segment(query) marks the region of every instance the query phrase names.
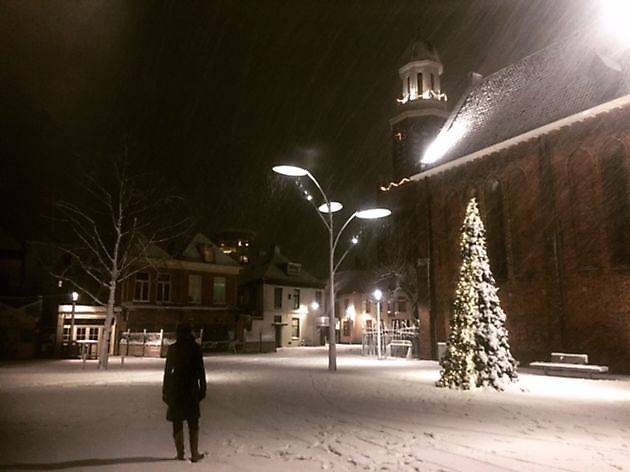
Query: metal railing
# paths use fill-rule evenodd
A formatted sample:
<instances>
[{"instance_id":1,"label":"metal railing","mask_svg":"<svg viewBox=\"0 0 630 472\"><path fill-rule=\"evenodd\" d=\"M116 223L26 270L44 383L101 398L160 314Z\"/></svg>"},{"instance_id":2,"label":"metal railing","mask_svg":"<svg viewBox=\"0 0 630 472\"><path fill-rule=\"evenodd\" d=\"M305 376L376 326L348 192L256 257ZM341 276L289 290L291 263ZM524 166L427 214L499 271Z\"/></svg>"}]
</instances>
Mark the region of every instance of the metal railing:
<instances>
[{"instance_id":1,"label":"metal railing","mask_svg":"<svg viewBox=\"0 0 630 472\"><path fill-rule=\"evenodd\" d=\"M383 352L386 357L411 357L415 358L419 357L419 327L402 327L400 328L383 328L380 330ZM364 329L362 335L362 355L377 355L378 330L375 328Z\"/></svg>"}]
</instances>

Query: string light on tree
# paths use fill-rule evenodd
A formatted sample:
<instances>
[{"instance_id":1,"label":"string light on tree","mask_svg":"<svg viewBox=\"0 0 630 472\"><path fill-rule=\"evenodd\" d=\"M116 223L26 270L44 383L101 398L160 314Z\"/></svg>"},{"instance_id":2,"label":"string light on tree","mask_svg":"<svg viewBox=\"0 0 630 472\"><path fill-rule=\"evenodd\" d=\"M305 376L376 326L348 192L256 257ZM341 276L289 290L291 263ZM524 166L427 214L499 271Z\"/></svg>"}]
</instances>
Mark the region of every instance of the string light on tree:
<instances>
[{"instance_id":1,"label":"string light on tree","mask_svg":"<svg viewBox=\"0 0 630 472\"><path fill-rule=\"evenodd\" d=\"M475 197L468 204L462 230L460 246L462 261L455 297L446 354L440 363L442 368L437 386L467 390L476 387L489 387L502 391L504 383L517 380L516 362L511 353L505 326L506 316L501 307L486 250L485 231L479 212Z\"/></svg>"}]
</instances>

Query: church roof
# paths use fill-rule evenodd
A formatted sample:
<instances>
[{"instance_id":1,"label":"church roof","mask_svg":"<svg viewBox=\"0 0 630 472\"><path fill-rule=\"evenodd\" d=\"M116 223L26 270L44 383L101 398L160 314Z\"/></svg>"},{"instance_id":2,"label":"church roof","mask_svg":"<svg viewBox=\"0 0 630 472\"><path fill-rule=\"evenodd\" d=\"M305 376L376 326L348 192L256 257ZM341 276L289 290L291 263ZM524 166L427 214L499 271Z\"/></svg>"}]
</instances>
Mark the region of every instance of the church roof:
<instances>
[{"instance_id":1,"label":"church roof","mask_svg":"<svg viewBox=\"0 0 630 472\"><path fill-rule=\"evenodd\" d=\"M417 61L428 60L441 63L439 56L436 49L429 41L422 39L417 39L407 48L400 58L399 65L401 67L411 62Z\"/></svg>"},{"instance_id":2,"label":"church roof","mask_svg":"<svg viewBox=\"0 0 630 472\"><path fill-rule=\"evenodd\" d=\"M429 169L485 149L502 142L626 95L630 92L628 85L624 80L621 68L605 56L598 54L595 43L587 39L587 45L573 37L565 41L557 43L526 57L522 60L474 83L455 108L438 136L439 146L434 147L432 151L438 149L437 160Z\"/></svg>"}]
</instances>

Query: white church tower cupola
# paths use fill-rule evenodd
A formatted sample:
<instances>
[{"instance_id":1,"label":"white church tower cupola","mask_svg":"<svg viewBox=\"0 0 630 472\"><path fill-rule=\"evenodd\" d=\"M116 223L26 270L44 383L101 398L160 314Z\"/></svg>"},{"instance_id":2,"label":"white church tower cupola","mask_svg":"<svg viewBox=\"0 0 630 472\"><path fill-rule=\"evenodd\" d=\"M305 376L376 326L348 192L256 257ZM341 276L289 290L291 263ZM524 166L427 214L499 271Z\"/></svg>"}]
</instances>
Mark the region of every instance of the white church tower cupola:
<instances>
[{"instance_id":1,"label":"white church tower cupola","mask_svg":"<svg viewBox=\"0 0 630 472\"><path fill-rule=\"evenodd\" d=\"M443 69L438 53L431 43L422 39L417 39L407 47L400 60L398 72L402 86L402 96L398 98L395 116L390 119L393 147L393 157L392 176L395 182L408 178L422 171L423 167L421 160L428 147L436 137L448 116L446 96L441 87L441 76Z\"/></svg>"},{"instance_id":2,"label":"white church tower cupola","mask_svg":"<svg viewBox=\"0 0 630 472\"><path fill-rule=\"evenodd\" d=\"M402 96L397 100L401 103L422 99L442 100L446 101L447 97L441 90L440 77L443 71L443 67L437 52L431 43L422 39L418 39L409 46L401 58L401 66L398 71L401 79L402 87Z\"/></svg>"}]
</instances>

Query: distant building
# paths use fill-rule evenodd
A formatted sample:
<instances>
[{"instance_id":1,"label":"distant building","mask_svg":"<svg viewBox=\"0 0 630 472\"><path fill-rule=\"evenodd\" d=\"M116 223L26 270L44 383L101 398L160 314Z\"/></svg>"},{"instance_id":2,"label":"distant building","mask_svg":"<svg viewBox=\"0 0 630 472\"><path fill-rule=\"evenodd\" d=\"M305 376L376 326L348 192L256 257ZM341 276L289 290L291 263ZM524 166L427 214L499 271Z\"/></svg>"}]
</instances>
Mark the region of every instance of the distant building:
<instances>
[{"instance_id":1,"label":"distant building","mask_svg":"<svg viewBox=\"0 0 630 472\"><path fill-rule=\"evenodd\" d=\"M251 316L251 323L244 332L245 350L272 350L278 347L309 345L323 345L328 335L328 318L324 316L323 283L305 270L301 264L292 261L281 253L277 246L265 257L261 257L257 265L249 268L243 273L240 288L242 306Z\"/></svg>"},{"instance_id":2,"label":"distant building","mask_svg":"<svg viewBox=\"0 0 630 472\"><path fill-rule=\"evenodd\" d=\"M255 235L252 231L230 230L232 231L223 231L219 232L214 235L214 240L223 252L225 254L243 266L248 265L251 261L252 246L254 245Z\"/></svg>"},{"instance_id":3,"label":"distant building","mask_svg":"<svg viewBox=\"0 0 630 472\"><path fill-rule=\"evenodd\" d=\"M137 272L121 284L117 297L116 316L111 351L118 354L123 333L147 333L174 332L177 324L183 321L189 322L197 332L201 333L203 345L227 349L229 344L237 341L238 326L240 321L237 306L237 279L241 268L235 261L225 255L215 244L202 234L197 234L180 250L171 255L161 248L153 247L145 268ZM59 306L58 344L72 342L85 343L92 340L96 344L101 343L104 314L102 307L76 305L73 324L72 305L65 304ZM142 352L160 353L159 349Z\"/></svg>"},{"instance_id":4,"label":"distant building","mask_svg":"<svg viewBox=\"0 0 630 472\"><path fill-rule=\"evenodd\" d=\"M380 303L380 320L382 329L393 330L405 327L411 327L416 325L416 321L411 304L405 295L391 291L379 285L378 278L374 273L361 270L338 271L335 277L336 283L336 308L335 312L340 324L339 342L357 344L363 342L363 336L366 331L377 327L377 301L374 297L374 292L378 287L384 293Z\"/></svg>"},{"instance_id":5,"label":"distant building","mask_svg":"<svg viewBox=\"0 0 630 472\"><path fill-rule=\"evenodd\" d=\"M441 69L436 53L426 42L402 69L403 99L392 122L393 158L393 182L382 187L384 203L394 210L393 231L404 235L408 260L427 269L419 272L421 349L424 357L437 358L436 342L447 340L453 298L460 264L459 241L465 206L472 195L477 197L486 229L489 257L507 319L512 352L524 366L531 360L547 360L552 351L587 353L592 363L609 365L613 371L630 373L630 222L630 50L602 42L596 35L582 34L550 46L484 78L472 73L469 88L453 107L439 133L435 127L442 115L424 110L437 105L432 86L425 105L424 92L413 94L415 80L425 88L428 67ZM418 130L418 139L410 144L410 131ZM424 132L432 134L431 144L425 147Z\"/></svg>"}]
</instances>

